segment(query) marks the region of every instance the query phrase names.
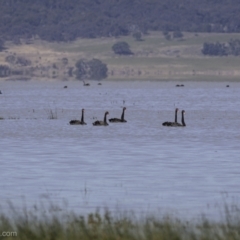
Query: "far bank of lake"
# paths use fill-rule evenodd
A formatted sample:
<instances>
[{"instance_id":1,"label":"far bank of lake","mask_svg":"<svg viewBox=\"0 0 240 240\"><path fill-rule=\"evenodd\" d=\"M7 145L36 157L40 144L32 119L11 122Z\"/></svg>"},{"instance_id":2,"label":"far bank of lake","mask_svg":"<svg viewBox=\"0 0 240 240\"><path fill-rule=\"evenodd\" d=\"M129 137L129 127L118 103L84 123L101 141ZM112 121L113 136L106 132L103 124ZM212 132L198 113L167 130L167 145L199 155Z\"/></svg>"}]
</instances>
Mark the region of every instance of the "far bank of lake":
<instances>
[{"instance_id":1,"label":"far bank of lake","mask_svg":"<svg viewBox=\"0 0 240 240\"><path fill-rule=\"evenodd\" d=\"M212 33L201 33L197 34L191 33L184 33L184 38L178 39L166 40L161 32L151 32L143 37L143 41L136 41L132 36L116 38L80 39L73 42L63 43L51 43L37 39L34 39L26 41L22 40L20 45L15 45L10 42L6 42L6 50L0 53L0 64L9 66L13 71L13 75L9 76L8 79L18 79L75 80L74 72L75 64L79 59L91 59L96 58L107 64L108 70L108 80L155 80L159 81L164 80L170 81L175 80L183 81L188 80L195 81L239 81L240 77L240 58L232 56L215 57L205 56L201 52L204 42L227 42L231 39L240 39L240 34ZM120 41L124 41L128 43L134 55L126 56L120 56L113 53L112 48L113 44ZM0 78L3 80L8 78Z\"/></svg>"}]
</instances>

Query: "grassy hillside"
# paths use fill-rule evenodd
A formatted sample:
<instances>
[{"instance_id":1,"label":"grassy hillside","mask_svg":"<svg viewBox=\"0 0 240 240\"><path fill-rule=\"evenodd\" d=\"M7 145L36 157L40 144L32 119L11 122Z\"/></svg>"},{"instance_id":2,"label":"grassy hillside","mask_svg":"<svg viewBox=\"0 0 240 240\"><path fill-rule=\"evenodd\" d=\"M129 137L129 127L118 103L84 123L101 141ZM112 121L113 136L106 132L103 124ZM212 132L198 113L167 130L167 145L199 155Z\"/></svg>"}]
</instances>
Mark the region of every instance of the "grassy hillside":
<instances>
[{"instance_id":1,"label":"grassy hillside","mask_svg":"<svg viewBox=\"0 0 240 240\"><path fill-rule=\"evenodd\" d=\"M143 36L143 41L137 41L131 36L116 38L84 39L79 39L73 42L63 43L51 43L36 39L26 43L22 41L21 45L15 45L10 42L6 44L7 49L0 54L0 64L8 65L11 69L22 70L22 76L11 76L11 78L20 78L24 77L34 79L52 79L71 80L76 79L68 74L69 68L74 68L77 60L83 58L89 59L98 58L107 64L109 72L108 75L108 80L121 79L127 80L131 79L148 80L235 80L240 79L240 58L231 56L225 57L209 57L202 55L201 50L204 42L226 42L233 38L240 39L240 34L227 34L205 33L200 34L188 33L184 33L183 39L178 40L174 39L169 41L164 38L161 32L152 32L148 35ZM133 56L119 56L113 53L111 46L118 41L126 41L129 45L134 54ZM31 61L31 66L20 66L19 64L6 62L6 56L22 57ZM62 59L68 60L67 62Z\"/></svg>"}]
</instances>

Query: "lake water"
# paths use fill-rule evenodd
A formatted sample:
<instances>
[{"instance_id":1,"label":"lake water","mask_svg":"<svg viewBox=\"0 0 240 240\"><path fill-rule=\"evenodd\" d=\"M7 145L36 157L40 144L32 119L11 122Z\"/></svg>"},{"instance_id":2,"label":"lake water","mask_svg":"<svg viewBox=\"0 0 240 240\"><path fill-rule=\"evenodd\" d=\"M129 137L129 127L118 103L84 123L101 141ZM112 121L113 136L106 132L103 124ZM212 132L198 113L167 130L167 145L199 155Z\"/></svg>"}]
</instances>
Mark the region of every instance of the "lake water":
<instances>
[{"instance_id":1,"label":"lake water","mask_svg":"<svg viewBox=\"0 0 240 240\"><path fill-rule=\"evenodd\" d=\"M226 89L227 82L184 82L185 87L175 87L176 82L144 82L134 81L114 82L106 81L100 86L95 82L91 82L91 86L85 88L81 82L43 82L31 81L27 82L1 81L0 89L4 93L0 95L0 117L4 118L0 123L1 140L0 145L0 159L1 163L0 186L1 191L0 200L2 208L8 208L7 201L11 201L15 207L21 207L25 204L29 207L42 202L50 202L57 205L67 201L68 208L81 213L93 212L98 208L107 208L113 211L134 211L135 213L174 212L178 214L191 217L201 213L218 211L216 205L234 199L238 201L240 194L240 109L240 83L230 83L230 87ZM124 115L128 123L120 124L111 124L107 127L96 127L91 125L96 118L102 120L105 111L109 111L109 117L120 117L124 105L127 109ZM162 121L174 121L174 111L176 107L185 110L186 128L171 128L162 126ZM81 119L81 108L85 108L85 116L86 126L72 126L67 123L73 119ZM56 119L49 119L51 111L55 114ZM179 111L178 117L179 123L182 118ZM69 86L65 90L64 85Z\"/></svg>"}]
</instances>

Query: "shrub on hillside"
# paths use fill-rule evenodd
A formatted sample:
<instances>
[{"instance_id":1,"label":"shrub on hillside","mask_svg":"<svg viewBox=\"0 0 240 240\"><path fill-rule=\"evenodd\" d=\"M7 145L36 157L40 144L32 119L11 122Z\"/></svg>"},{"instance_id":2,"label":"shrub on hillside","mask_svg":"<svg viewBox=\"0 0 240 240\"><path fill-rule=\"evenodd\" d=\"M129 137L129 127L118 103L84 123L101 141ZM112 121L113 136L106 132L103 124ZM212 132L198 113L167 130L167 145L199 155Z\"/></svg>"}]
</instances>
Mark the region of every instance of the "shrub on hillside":
<instances>
[{"instance_id":1,"label":"shrub on hillside","mask_svg":"<svg viewBox=\"0 0 240 240\"><path fill-rule=\"evenodd\" d=\"M108 70L107 65L100 60L98 59L93 59L89 61L88 61L84 59L79 59L75 65L76 67L75 74L77 79L82 80L88 79L97 80L101 80L107 78L107 72Z\"/></svg>"},{"instance_id":2,"label":"shrub on hillside","mask_svg":"<svg viewBox=\"0 0 240 240\"><path fill-rule=\"evenodd\" d=\"M11 73L11 72L10 68L6 65L0 65L0 77L6 77L10 75Z\"/></svg>"},{"instance_id":3,"label":"shrub on hillside","mask_svg":"<svg viewBox=\"0 0 240 240\"><path fill-rule=\"evenodd\" d=\"M131 55L133 54L128 43L123 41L122 42L118 42L116 43L112 46L112 50L113 50L115 54L124 55Z\"/></svg>"}]
</instances>

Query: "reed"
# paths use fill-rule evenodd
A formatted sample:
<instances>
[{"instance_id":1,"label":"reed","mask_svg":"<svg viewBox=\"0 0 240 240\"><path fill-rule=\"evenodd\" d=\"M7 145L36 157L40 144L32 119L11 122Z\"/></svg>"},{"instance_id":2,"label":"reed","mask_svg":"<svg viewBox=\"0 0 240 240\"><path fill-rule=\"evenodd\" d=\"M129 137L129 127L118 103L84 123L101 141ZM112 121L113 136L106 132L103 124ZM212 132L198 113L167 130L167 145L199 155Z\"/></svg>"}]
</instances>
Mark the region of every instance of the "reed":
<instances>
[{"instance_id":1,"label":"reed","mask_svg":"<svg viewBox=\"0 0 240 240\"><path fill-rule=\"evenodd\" d=\"M119 216L113 216L108 210L101 214L97 211L86 216L79 215L69 212L60 215L53 211L39 210L35 210L30 212L24 211L21 213L14 212L14 217L4 214L0 214L0 238L5 239L44 240L42 239L61 240L65 239L72 240L78 239L85 240L108 240L112 239L121 240L177 240L185 239L184 240L192 239L197 240L227 240L240 239L240 218L239 209L235 207L235 212L230 211L230 208L225 208L225 220L218 222L204 218L200 220L191 222L167 216L161 217L144 217L140 219L133 215L119 214Z\"/></svg>"},{"instance_id":2,"label":"reed","mask_svg":"<svg viewBox=\"0 0 240 240\"><path fill-rule=\"evenodd\" d=\"M48 117L48 119L57 119L58 117L57 113L57 109L53 110L52 109L48 109L47 111Z\"/></svg>"}]
</instances>

